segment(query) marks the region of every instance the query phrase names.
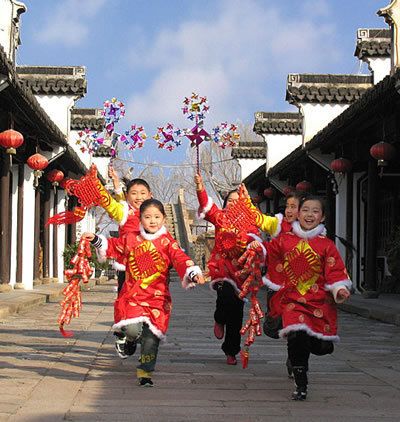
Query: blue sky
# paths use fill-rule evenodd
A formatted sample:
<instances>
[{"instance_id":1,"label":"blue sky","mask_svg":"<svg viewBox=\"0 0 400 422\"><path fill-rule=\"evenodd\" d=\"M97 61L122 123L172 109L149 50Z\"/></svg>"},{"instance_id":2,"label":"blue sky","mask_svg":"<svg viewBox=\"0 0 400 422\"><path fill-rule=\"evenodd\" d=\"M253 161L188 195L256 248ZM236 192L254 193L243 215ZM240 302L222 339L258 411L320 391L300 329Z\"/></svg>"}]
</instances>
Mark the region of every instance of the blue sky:
<instances>
[{"instance_id":1,"label":"blue sky","mask_svg":"<svg viewBox=\"0 0 400 422\"><path fill-rule=\"evenodd\" d=\"M254 111L295 111L284 99L287 73L357 73L359 69L358 60L353 56L357 28L387 27L384 20L376 15L376 11L391 2L387 0L214 0L190 1L168 0L25 0L28 10L22 17L21 35L22 43L17 58L19 65L83 65L87 67L88 94L77 104L81 107L101 107L104 100L115 96L126 103L128 113L123 125L144 124L148 135L154 134L157 127L171 121L178 125L189 127L180 111L182 98L194 91L207 96L211 107L206 126L225 120L254 124ZM147 147L138 151L137 159L143 161L155 158L162 162L179 162L184 157L184 147L171 153Z\"/></svg>"}]
</instances>

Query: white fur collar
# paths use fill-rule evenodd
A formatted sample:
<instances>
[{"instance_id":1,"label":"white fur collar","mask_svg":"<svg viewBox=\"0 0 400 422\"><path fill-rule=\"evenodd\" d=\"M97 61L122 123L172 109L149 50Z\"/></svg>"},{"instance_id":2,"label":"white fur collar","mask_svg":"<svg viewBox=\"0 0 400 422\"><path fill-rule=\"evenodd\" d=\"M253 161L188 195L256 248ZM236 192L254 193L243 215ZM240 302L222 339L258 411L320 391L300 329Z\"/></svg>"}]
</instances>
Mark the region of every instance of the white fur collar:
<instances>
[{"instance_id":1,"label":"white fur collar","mask_svg":"<svg viewBox=\"0 0 400 422\"><path fill-rule=\"evenodd\" d=\"M292 229L293 233L302 238L309 239L315 238L316 237L320 235L325 235L326 233L325 227L323 224L319 224L318 226L311 230L307 231L301 228L299 221L294 221L292 224Z\"/></svg>"},{"instance_id":2,"label":"white fur collar","mask_svg":"<svg viewBox=\"0 0 400 422\"><path fill-rule=\"evenodd\" d=\"M148 240L154 240L167 233L167 230L165 226L163 226L156 232L152 234L146 232L141 224L139 226L141 236L145 239Z\"/></svg>"}]
</instances>

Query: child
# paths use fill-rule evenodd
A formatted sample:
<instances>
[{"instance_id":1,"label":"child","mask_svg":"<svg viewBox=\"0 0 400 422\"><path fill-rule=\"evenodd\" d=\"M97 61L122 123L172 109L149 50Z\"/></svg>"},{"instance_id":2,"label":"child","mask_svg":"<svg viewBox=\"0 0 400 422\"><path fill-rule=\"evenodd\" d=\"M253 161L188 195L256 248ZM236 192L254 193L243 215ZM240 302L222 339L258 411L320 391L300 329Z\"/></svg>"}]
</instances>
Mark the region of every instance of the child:
<instances>
[{"instance_id":1,"label":"child","mask_svg":"<svg viewBox=\"0 0 400 422\"><path fill-rule=\"evenodd\" d=\"M194 178L199 204L199 218L204 218L215 226L215 244L208 263L208 269L211 280L211 285L217 292L216 309L214 315L215 322L214 327L214 336L219 339L224 338L222 349L226 356L227 365L237 365L236 356L239 352L241 339L240 331L243 321L243 302L237 295L240 291L244 280L234 274L241 270L238 260L245 250L248 244L255 239L262 241L258 236L258 231L256 227L249 233L240 232L234 227L227 228L221 225L221 220L226 209L239 199L238 191L232 191L226 196L222 210L218 208L208 196L204 188L202 177L198 173ZM228 250L223 247L221 238L225 235L231 235L235 243L234 247ZM270 232L275 232L277 228L277 222L274 218L270 223Z\"/></svg>"},{"instance_id":2,"label":"child","mask_svg":"<svg viewBox=\"0 0 400 422\"><path fill-rule=\"evenodd\" d=\"M338 342L337 329L337 314L335 302L342 302L349 297L351 285L346 269L334 243L324 236L325 229L322 223L324 219L324 206L322 200L315 196L310 196L300 202L298 221L292 222L292 232L283 233L277 238L272 240L267 246L268 256L268 265L267 282L268 286L277 292L272 299L271 310L275 312L275 316L281 316L283 328L279 332L280 337L288 337L288 355L293 368L296 389L292 396L292 400L306 400L308 379L307 380L308 362L310 353L321 355L333 353L333 342Z\"/></svg>"},{"instance_id":3,"label":"child","mask_svg":"<svg viewBox=\"0 0 400 422\"><path fill-rule=\"evenodd\" d=\"M120 331L126 336L130 354L134 353L137 341L141 343L141 350L140 363L137 369L137 375L140 386L153 386L152 375L155 368L159 342L165 337L169 322L170 314L172 308L168 282L169 267L173 266L182 280L183 287L188 288L193 287L195 283L205 283L200 268L194 265L193 261L180 249L175 239L169 234L164 225L165 221L165 212L162 203L154 199L148 199L140 205L140 226L138 232L130 232L122 238L106 238L88 233L84 235L97 247L100 260L120 254L125 256L127 264L127 278L114 305L114 322L113 329Z\"/></svg>"}]
</instances>

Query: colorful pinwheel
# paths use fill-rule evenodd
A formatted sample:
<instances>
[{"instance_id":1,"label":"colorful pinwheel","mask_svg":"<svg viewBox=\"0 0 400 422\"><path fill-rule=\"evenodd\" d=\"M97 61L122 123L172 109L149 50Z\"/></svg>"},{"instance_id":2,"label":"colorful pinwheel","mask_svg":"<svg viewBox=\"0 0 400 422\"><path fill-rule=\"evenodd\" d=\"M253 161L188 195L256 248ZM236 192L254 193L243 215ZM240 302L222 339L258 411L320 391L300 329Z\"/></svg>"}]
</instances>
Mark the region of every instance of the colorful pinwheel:
<instances>
[{"instance_id":1,"label":"colorful pinwheel","mask_svg":"<svg viewBox=\"0 0 400 422\"><path fill-rule=\"evenodd\" d=\"M165 149L169 151L173 151L176 147L180 146L182 142L179 138L183 136L182 132L179 128L175 128L172 123L167 123L167 125L162 127L158 127L157 133L152 137L158 144L158 148Z\"/></svg>"},{"instance_id":2,"label":"colorful pinwheel","mask_svg":"<svg viewBox=\"0 0 400 422\"><path fill-rule=\"evenodd\" d=\"M112 100L107 100L104 102L102 114L105 120L105 129L110 135L114 130L115 124L118 123L121 117L125 116L125 107L123 103L115 98L110 99Z\"/></svg>"},{"instance_id":3,"label":"colorful pinwheel","mask_svg":"<svg viewBox=\"0 0 400 422\"><path fill-rule=\"evenodd\" d=\"M143 126L131 125L131 129L124 132L124 133L118 136L118 141L122 142L127 148L131 150L138 149L142 148L144 145L144 141L148 138L144 130Z\"/></svg>"},{"instance_id":4,"label":"colorful pinwheel","mask_svg":"<svg viewBox=\"0 0 400 422\"><path fill-rule=\"evenodd\" d=\"M227 147L234 147L239 139L240 139L240 135L237 131L237 126L233 124L228 124L227 122L223 122L212 130L212 139L217 145L223 149Z\"/></svg>"},{"instance_id":5,"label":"colorful pinwheel","mask_svg":"<svg viewBox=\"0 0 400 422\"><path fill-rule=\"evenodd\" d=\"M195 121L196 125L205 118L205 113L209 112L209 107L207 101L207 97L203 97L198 95L198 94L193 92L190 98L186 96L183 102L182 112L190 121Z\"/></svg>"}]
</instances>

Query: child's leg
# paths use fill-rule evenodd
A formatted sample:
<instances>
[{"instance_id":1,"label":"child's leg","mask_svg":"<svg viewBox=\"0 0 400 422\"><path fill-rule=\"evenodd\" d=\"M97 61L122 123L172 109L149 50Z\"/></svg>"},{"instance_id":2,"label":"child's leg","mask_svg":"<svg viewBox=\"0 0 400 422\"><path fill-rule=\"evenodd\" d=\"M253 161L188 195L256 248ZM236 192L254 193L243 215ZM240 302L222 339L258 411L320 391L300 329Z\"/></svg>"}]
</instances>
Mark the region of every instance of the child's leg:
<instances>
[{"instance_id":1,"label":"child's leg","mask_svg":"<svg viewBox=\"0 0 400 422\"><path fill-rule=\"evenodd\" d=\"M294 332L288 334L288 355L293 369L293 373L295 381L296 389L292 396L292 400L305 400L307 395L307 390L308 380L307 376L309 355L310 355L310 336L304 331Z\"/></svg>"},{"instance_id":2,"label":"child's leg","mask_svg":"<svg viewBox=\"0 0 400 422\"><path fill-rule=\"evenodd\" d=\"M118 296L122 288L125 281L125 271L118 271L117 275L118 281Z\"/></svg>"},{"instance_id":3,"label":"child's leg","mask_svg":"<svg viewBox=\"0 0 400 422\"><path fill-rule=\"evenodd\" d=\"M334 347L334 345L332 341L324 340L313 337L310 337L310 352L315 355L322 356L324 355L333 353Z\"/></svg>"},{"instance_id":4,"label":"child's leg","mask_svg":"<svg viewBox=\"0 0 400 422\"><path fill-rule=\"evenodd\" d=\"M232 286L228 283L224 283L221 295L221 307L223 310L225 316L226 332L224 341L221 348L227 356L234 356L240 352L241 346L240 348L241 338L240 331L243 321L243 312L244 302L238 298Z\"/></svg>"},{"instance_id":5,"label":"child's leg","mask_svg":"<svg viewBox=\"0 0 400 422\"><path fill-rule=\"evenodd\" d=\"M137 377L142 378L151 379L153 372L155 368L158 351L160 340L158 337L153 334L146 323L143 323L143 328L140 340L141 342L141 354L139 359L140 363L137 368Z\"/></svg>"}]
</instances>

